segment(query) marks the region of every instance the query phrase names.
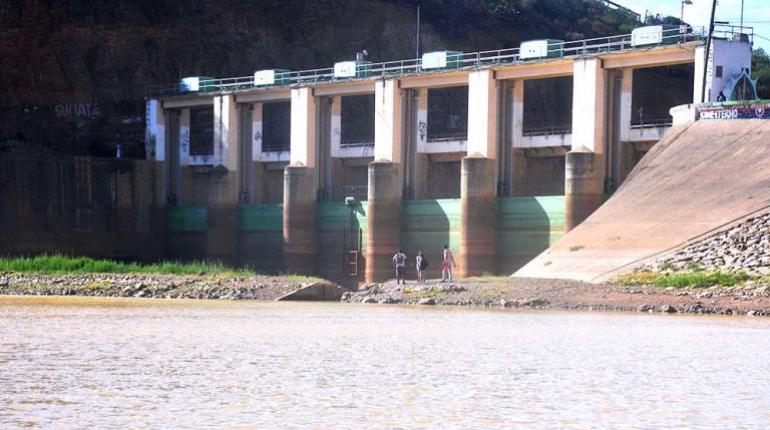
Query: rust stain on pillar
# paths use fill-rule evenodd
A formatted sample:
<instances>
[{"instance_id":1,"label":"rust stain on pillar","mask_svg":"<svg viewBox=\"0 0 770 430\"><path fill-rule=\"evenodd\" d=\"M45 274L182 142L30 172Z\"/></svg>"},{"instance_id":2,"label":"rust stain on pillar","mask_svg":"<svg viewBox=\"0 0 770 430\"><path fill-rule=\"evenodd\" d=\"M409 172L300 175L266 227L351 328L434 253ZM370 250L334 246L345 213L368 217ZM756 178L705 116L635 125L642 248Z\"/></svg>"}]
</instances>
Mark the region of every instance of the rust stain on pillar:
<instances>
[{"instance_id":1,"label":"rust stain on pillar","mask_svg":"<svg viewBox=\"0 0 770 430\"><path fill-rule=\"evenodd\" d=\"M461 186L461 223L460 246L457 261L457 273L459 277L475 276L495 272L496 250L496 244L495 240L497 212L496 181L495 171L497 162L493 159L477 156L470 156L462 159Z\"/></svg>"},{"instance_id":2,"label":"rust stain on pillar","mask_svg":"<svg viewBox=\"0 0 770 430\"><path fill-rule=\"evenodd\" d=\"M367 235L366 266L366 282L380 282L395 277L392 261L392 257L400 244L401 188L400 164L387 161L373 161L369 166L367 213L368 230Z\"/></svg>"},{"instance_id":3,"label":"rust stain on pillar","mask_svg":"<svg viewBox=\"0 0 770 430\"><path fill-rule=\"evenodd\" d=\"M601 155L588 151L571 151L566 154L565 190L565 232L570 231L582 222L601 205L603 184L602 159Z\"/></svg>"},{"instance_id":4,"label":"rust stain on pillar","mask_svg":"<svg viewBox=\"0 0 770 430\"><path fill-rule=\"evenodd\" d=\"M291 273L312 274L315 270L315 211L316 191L313 186L314 182L314 172L312 168L301 166L289 165L284 168L283 227L284 270Z\"/></svg>"}]
</instances>

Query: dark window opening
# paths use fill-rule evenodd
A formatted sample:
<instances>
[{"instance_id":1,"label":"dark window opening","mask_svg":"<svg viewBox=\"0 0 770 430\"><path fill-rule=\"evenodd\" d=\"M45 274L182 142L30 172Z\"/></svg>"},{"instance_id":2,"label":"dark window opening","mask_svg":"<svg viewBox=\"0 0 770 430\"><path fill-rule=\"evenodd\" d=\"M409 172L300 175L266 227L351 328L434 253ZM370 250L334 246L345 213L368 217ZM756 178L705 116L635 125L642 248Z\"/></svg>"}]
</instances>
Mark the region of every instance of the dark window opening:
<instances>
[{"instance_id":1,"label":"dark window opening","mask_svg":"<svg viewBox=\"0 0 770 430\"><path fill-rule=\"evenodd\" d=\"M572 133L573 80L572 76L524 80L523 120L522 131L525 136L560 134Z\"/></svg>"},{"instance_id":2,"label":"dark window opening","mask_svg":"<svg viewBox=\"0 0 770 430\"><path fill-rule=\"evenodd\" d=\"M190 148L189 152L191 156L205 156L214 154L214 141L213 125L214 118L212 105L203 107L190 108Z\"/></svg>"},{"instance_id":3,"label":"dark window opening","mask_svg":"<svg viewBox=\"0 0 770 430\"><path fill-rule=\"evenodd\" d=\"M718 65L717 67L716 65L716 71L715 73L717 78L721 78L723 75L723 66Z\"/></svg>"},{"instance_id":4,"label":"dark window opening","mask_svg":"<svg viewBox=\"0 0 770 430\"><path fill-rule=\"evenodd\" d=\"M633 71L632 106L631 124L633 128L657 127L670 125L672 121L669 111L672 107L692 102L692 96L694 77L694 66L690 64L637 69Z\"/></svg>"},{"instance_id":5,"label":"dark window opening","mask_svg":"<svg viewBox=\"0 0 770 430\"><path fill-rule=\"evenodd\" d=\"M368 95L346 96L341 97L341 146L373 145L374 137L374 95Z\"/></svg>"},{"instance_id":6,"label":"dark window opening","mask_svg":"<svg viewBox=\"0 0 770 430\"><path fill-rule=\"evenodd\" d=\"M290 114L290 101L282 101L278 102L264 103L262 107L262 152L274 152L289 151L290 147Z\"/></svg>"},{"instance_id":7,"label":"dark window opening","mask_svg":"<svg viewBox=\"0 0 770 430\"><path fill-rule=\"evenodd\" d=\"M468 104L468 86L458 87L428 89L428 116L427 120L428 124L427 137L428 141L436 141L467 140Z\"/></svg>"}]
</instances>

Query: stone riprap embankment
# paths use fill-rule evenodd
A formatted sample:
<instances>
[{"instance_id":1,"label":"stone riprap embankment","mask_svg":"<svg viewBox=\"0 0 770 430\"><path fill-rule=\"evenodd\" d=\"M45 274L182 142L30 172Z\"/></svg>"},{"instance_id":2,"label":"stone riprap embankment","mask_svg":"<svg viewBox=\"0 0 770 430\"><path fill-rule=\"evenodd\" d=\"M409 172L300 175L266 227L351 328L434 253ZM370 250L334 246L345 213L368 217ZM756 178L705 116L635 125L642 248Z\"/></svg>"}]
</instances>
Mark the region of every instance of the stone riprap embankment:
<instances>
[{"instance_id":1,"label":"stone riprap embankment","mask_svg":"<svg viewBox=\"0 0 770 430\"><path fill-rule=\"evenodd\" d=\"M749 218L735 226L698 241L686 247L649 264L647 268L657 271L671 269L677 270L690 269L722 270L732 272L744 272L750 275L764 275L770 273L770 212Z\"/></svg>"},{"instance_id":2,"label":"stone riprap embankment","mask_svg":"<svg viewBox=\"0 0 770 430\"><path fill-rule=\"evenodd\" d=\"M228 277L213 275L165 275L119 274L49 275L36 274L4 273L0 276L0 295L62 295L114 297L161 298L213 299L234 300L273 300L312 284L315 280L289 277L254 276L250 277Z\"/></svg>"},{"instance_id":3,"label":"stone riprap embankment","mask_svg":"<svg viewBox=\"0 0 770 430\"><path fill-rule=\"evenodd\" d=\"M677 313L739 315L770 315L770 286L749 281L743 286L700 288L663 288L609 283L605 284L593 284L576 281L516 278L479 278L446 283L435 281L419 284L412 282L403 287L391 282L364 285L357 291L344 293L341 300L350 303L427 305L445 305L498 308L624 311L651 313Z\"/></svg>"}]
</instances>

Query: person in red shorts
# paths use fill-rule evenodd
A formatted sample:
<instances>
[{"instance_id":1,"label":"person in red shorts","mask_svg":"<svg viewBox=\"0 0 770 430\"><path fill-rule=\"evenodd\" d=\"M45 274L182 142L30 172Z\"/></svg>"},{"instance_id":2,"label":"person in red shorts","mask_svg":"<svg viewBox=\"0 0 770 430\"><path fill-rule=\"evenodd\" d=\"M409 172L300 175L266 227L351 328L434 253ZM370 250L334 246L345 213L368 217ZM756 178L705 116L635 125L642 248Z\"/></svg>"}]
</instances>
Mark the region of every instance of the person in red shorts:
<instances>
[{"instance_id":1,"label":"person in red shorts","mask_svg":"<svg viewBox=\"0 0 770 430\"><path fill-rule=\"evenodd\" d=\"M442 272L442 282L448 281L452 283L452 271L455 265L455 264L451 250L449 250L448 245L444 245L443 253Z\"/></svg>"}]
</instances>

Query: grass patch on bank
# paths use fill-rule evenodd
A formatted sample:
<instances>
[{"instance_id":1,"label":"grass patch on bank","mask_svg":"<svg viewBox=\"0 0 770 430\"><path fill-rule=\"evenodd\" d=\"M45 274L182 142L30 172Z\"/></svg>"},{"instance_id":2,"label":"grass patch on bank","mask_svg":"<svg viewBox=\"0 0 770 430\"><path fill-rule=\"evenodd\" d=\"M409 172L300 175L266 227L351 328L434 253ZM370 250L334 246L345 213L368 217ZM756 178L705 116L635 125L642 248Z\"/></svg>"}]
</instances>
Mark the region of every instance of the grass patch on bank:
<instances>
[{"instance_id":1,"label":"grass patch on bank","mask_svg":"<svg viewBox=\"0 0 770 430\"><path fill-rule=\"evenodd\" d=\"M173 262L164 262L149 264L127 263L104 259L95 259L87 257L71 257L59 254L33 256L31 257L7 258L0 258L0 271L23 273L58 274L86 274L109 273L144 274L206 275L238 277L246 277L254 275L252 271L228 267L217 263L193 262L189 263Z\"/></svg>"},{"instance_id":2,"label":"grass patch on bank","mask_svg":"<svg viewBox=\"0 0 770 430\"><path fill-rule=\"evenodd\" d=\"M647 270L645 271L639 271L632 274L622 276L618 279L622 284L629 285L652 285L656 287L666 288L670 287L677 288L704 288L718 285L728 287L750 280L753 277L743 272L728 272L717 270L710 271L702 270L697 270L677 272L655 272Z\"/></svg>"}]
</instances>

